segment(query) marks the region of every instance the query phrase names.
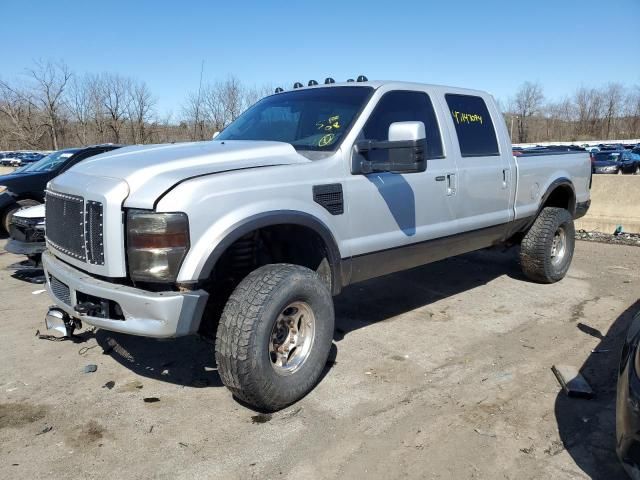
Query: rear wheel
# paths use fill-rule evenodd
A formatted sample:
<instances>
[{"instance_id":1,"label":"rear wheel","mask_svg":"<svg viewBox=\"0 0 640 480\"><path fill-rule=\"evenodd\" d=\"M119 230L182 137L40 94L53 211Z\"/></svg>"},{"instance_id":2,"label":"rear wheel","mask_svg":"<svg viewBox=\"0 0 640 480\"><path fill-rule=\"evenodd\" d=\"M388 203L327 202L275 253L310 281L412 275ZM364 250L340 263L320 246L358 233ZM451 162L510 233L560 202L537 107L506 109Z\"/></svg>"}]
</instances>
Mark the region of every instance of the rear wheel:
<instances>
[{"instance_id":1,"label":"rear wheel","mask_svg":"<svg viewBox=\"0 0 640 480\"><path fill-rule=\"evenodd\" d=\"M256 408L271 411L281 409L305 396L316 384L327 361L333 336L334 316L332 297L327 287L314 271L300 266L287 264L274 264L261 267L248 275L233 292L224 309L217 332L216 345L216 360L222 381L236 397Z\"/></svg>"},{"instance_id":2,"label":"rear wheel","mask_svg":"<svg viewBox=\"0 0 640 480\"><path fill-rule=\"evenodd\" d=\"M568 210L556 207L546 207L541 212L530 229L522 240L520 256L522 269L525 275L532 280L543 283L552 283L560 280L566 275L572 260L575 244L575 229L572 216Z\"/></svg>"},{"instance_id":3,"label":"rear wheel","mask_svg":"<svg viewBox=\"0 0 640 480\"><path fill-rule=\"evenodd\" d=\"M30 199L24 199L22 200L18 200L14 205L9 207L3 212L2 221L2 227L7 234L9 234L10 226L11 221L14 214L19 211L33 206L40 205L40 202Z\"/></svg>"}]
</instances>

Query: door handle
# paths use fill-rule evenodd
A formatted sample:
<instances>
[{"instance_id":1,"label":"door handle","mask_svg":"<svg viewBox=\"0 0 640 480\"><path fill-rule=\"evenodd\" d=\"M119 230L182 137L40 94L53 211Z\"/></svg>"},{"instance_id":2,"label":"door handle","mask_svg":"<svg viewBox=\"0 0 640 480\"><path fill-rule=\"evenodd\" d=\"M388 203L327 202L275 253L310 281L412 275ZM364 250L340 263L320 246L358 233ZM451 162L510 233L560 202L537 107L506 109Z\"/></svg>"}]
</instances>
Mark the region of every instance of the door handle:
<instances>
[{"instance_id":1,"label":"door handle","mask_svg":"<svg viewBox=\"0 0 640 480\"><path fill-rule=\"evenodd\" d=\"M456 175L453 173L451 173L446 175L447 183L447 196L452 196L456 194Z\"/></svg>"},{"instance_id":2,"label":"door handle","mask_svg":"<svg viewBox=\"0 0 640 480\"><path fill-rule=\"evenodd\" d=\"M503 169L502 172L502 188L505 189L507 188L509 180L510 172L508 169Z\"/></svg>"}]
</instances>

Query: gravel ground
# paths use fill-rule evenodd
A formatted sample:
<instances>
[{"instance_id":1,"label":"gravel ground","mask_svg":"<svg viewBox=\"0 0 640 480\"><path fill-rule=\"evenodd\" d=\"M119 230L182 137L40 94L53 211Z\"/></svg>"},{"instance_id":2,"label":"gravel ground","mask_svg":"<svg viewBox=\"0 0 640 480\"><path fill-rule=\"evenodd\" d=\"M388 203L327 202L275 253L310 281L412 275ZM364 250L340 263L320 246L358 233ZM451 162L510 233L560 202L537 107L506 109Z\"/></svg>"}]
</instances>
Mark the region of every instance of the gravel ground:
<instances>
[{"instance_id":1,"label":"gravel ground","mask_svg":"<svg viewBox=\"0 0 640 480\"><path fill-rule=\"evenodd\" d=\"M576 232L576 239L580 240L621 245L625 245L640 246L640 234L622 232L617 234L611 233L606 233L591 231L580 230Z\"/></svg>"},{"instance_id":2,"label":"gravel ground","mask_svg":"<svg viewBox=\"0 0 640 480\"><path fill-rule=\"evenodd\" d=\"M196 338L159 341L98 331L82 333L77 341L46 341L35 336L50 302L39 286L15 278L19 257L0 252L0 336L4 341L0 354L0 477L15 479L58 478L212 479L287 478L546 479L625 478L615 458L614 411L616 368L622 336L634 312L640 310L640 248L579 241L569 276L556 285L537 285L522 279L514 250L478 252L353 286L336 299L337 325L332 358L318 387L299 403L273 415L256 412L236 402L218 380L211 345ZM592 400L569 399L562 394L550 368L555 362L579 367L598 395ZM82 372L89 363L98 367L94 373Z\"/></svg>"}]
</instances>

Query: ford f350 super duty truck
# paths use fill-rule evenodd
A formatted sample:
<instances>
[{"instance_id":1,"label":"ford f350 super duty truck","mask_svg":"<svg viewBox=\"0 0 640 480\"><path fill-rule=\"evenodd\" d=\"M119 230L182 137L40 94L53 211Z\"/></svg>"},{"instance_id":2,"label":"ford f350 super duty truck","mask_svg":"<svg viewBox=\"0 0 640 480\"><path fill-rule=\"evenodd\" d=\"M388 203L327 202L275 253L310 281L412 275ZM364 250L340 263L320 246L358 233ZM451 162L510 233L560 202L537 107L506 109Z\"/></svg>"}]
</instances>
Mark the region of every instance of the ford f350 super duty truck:
<instances>
[{"instance_id":1,"label":"ford f350 super duty truck","mask_svg":"<svg viewBox=\"0 0 640 480\"><path fill-rule=\"evenodd\" d=\"M176 337L206 330L216 332L215 356L222 381L238 398L257 408L275 410L297 401L314 387L326 363L335 329L332 296L353 283L505 242L520 244L522 271L532 280L549 284L565 277L574 249L574 219L585 214L590 202L590 160L586 151L514 157L505 124L493 98L485 92L451 87L384 81L318 84L277 93L259 101L211 141L191 143L127 147L86 160L49 182L46 195L46 238L48 250L43 256L48 291L56 305L47 314L47 326L69 333L82 322L108 330L152 337Z\"/></svg>"}]
</instances>

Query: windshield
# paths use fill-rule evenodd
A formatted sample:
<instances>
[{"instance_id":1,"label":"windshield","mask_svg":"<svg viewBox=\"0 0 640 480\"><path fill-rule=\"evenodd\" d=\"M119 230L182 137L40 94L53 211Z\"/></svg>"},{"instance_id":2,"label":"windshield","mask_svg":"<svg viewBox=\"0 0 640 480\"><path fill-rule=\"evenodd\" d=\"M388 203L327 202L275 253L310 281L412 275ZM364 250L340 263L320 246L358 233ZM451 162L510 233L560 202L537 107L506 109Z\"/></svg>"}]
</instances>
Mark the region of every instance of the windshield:
<instances>
[{"instance_id":1,"label":"windshield","mask_svg":"<svg viewBox=\"0 0 640 480\"><path fill-rule=\"evenodd\" d=\"M333 87L285 92L267 97L258 102L227 127L214 140L258 140L287 142L298 150L331 151L335 150L350 127L372 91L372 87L357 87Z\"/></svg>"},{"instance_id":2,"label":"windshield","mask_svg":"<svg viewBox=\"0 0 640 480\"><path fill-rule=\"evenodd\" d=\"M25 167L21 172L45 172L54 170L66 161L66 160L79 150L77 149L69 149L55 152L42 158L36 162Z\"/></svg>"}]
</instances>

